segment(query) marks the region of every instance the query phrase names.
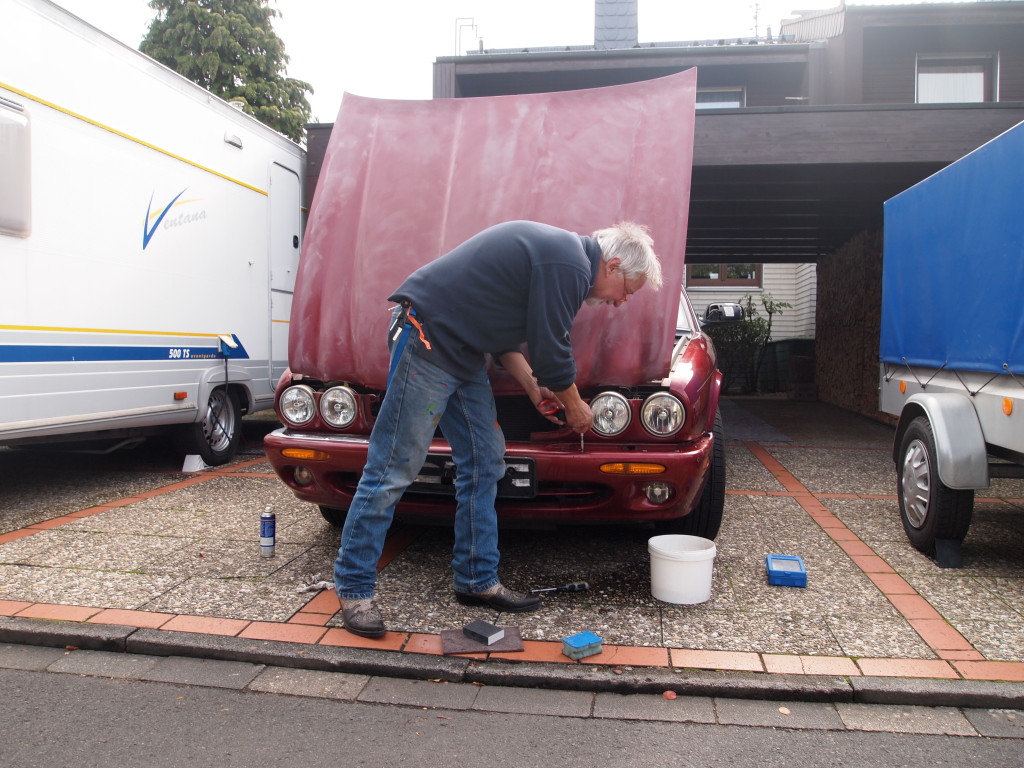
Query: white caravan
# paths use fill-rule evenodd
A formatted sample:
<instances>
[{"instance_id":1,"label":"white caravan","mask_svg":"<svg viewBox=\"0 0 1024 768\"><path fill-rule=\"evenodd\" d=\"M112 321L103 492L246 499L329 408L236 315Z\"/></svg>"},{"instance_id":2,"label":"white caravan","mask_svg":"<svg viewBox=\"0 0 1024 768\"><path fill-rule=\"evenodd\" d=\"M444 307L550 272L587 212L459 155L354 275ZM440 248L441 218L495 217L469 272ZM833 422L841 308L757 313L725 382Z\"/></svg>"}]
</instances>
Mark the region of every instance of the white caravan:
<instances>
[{"instance_id":1,"label":"white caravan","mask_svg":"<svg viewBox=\"0 0 1024 768\"><path fill-rule=\"evenodd\" d=\"M287 366L288 325L303 222L304 149L141 53L126 46L46 0L3 0L0 8L0 194L0 444L135 438L159 428L174 427L186 454L198 454L208 465L228 462L238 447L242 415L272 406L275 383Z\"/></svg>"}]
</instances>

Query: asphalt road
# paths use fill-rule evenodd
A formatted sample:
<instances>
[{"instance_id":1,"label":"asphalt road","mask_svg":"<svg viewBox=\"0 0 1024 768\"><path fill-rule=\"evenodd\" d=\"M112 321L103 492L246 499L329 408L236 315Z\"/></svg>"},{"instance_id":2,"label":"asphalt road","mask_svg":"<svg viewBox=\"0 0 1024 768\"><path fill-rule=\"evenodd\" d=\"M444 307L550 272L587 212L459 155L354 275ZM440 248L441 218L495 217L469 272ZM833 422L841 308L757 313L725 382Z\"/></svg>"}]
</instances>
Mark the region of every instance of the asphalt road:
<instances>
[{"instance_id":1,"label":"asphalt road","mask_svg":"<svg viewBox=\"0 0 1024 768\"><path fill-rule=\"evenodd\" d=\"M330 700L290 695L9 669L0 669L0 764L12 768L44 768L130 765L165 766L390 766L479 766L516 764L517 768L592 767L726 766L760 768L803 766L940 766L983 765L987 768L1018 767L1024 763L1024 740L1011 738L961 737L713 725L515 714Z\"/></svg>"}]
</instances>

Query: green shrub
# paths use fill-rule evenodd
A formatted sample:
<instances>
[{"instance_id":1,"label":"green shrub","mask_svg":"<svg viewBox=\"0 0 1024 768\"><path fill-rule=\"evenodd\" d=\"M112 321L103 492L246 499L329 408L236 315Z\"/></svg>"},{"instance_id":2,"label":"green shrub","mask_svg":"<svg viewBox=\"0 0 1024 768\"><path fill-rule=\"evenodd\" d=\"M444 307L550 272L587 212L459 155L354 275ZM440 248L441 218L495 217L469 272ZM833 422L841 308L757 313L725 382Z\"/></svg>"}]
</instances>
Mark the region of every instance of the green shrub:
<instances>
[{"instance_id":1,"label":"green shrub","mask_svg":"<svg viewBox=\"0 0 1024 768\"><path fill-rule=\"evenodd\" d=\"M783 310L792 306L788 303L775 301L770 294L761 294L760 304L768 318L762 317L751 295L747 294L737 302L743 307L743 320L739 322L709 326L706 331L714 343L718 354L718 366L723 374L723 391L727 392L734 388L745 394L756 392L759 373L771 335L773 316L782 314Z\"/></svg>"}]
</instances>

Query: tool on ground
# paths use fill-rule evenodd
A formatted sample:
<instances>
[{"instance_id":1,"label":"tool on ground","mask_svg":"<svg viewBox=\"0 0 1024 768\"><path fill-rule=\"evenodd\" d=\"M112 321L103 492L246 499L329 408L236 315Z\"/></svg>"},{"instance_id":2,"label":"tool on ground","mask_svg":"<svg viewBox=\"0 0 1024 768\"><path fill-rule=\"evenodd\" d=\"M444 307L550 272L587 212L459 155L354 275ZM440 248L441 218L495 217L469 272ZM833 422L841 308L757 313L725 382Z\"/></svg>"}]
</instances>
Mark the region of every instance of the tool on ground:
<instances>
[{"instance_id":1,"label":"tool on ground","mask_svg":"<svg viewBox=\"0 0 1024 768\"><path fill-rule=\"evenodd\" d=\"M536 594L552 592L561 593L586 591L590 588L588 582L581 581L545 588L531 589L529 594Z\"/></svg>"},{"instance_id":2,"label":"tool on ground","mask_svg":"<svg viewBox=\"0 0 1024 768\"><path fill-rule=\"evenodd\" d=\"M321 574L317 573L315 574L309 574L306 579L296 590L297 593L312 592L320 591L325 589L334 590L334 582L321 579Z\"/></svg>"}]
</instances>

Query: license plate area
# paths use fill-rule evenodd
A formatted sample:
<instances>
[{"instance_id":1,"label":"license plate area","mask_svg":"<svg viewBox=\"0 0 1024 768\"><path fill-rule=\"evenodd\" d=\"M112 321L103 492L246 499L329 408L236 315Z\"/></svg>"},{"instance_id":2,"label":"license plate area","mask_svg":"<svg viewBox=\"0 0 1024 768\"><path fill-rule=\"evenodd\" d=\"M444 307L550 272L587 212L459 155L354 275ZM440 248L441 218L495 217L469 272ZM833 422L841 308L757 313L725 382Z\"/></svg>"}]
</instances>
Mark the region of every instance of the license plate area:
<instances>
[{"instance_id":1,"label":"license plate area","mask_svg":"<svg viewBox=\"0 0 1024 768\"><path fill-rule=\"evenodd\" d=\"M455 488L456 466L450 456L438 454L428 454L423 466L408 491L416 493L448 496L455 497ZM535 463L532 458L505 457L506 473L498 485L497 494L499 498L533 498L536 494L536 476Z\"/></svg>"}]
</instances>

